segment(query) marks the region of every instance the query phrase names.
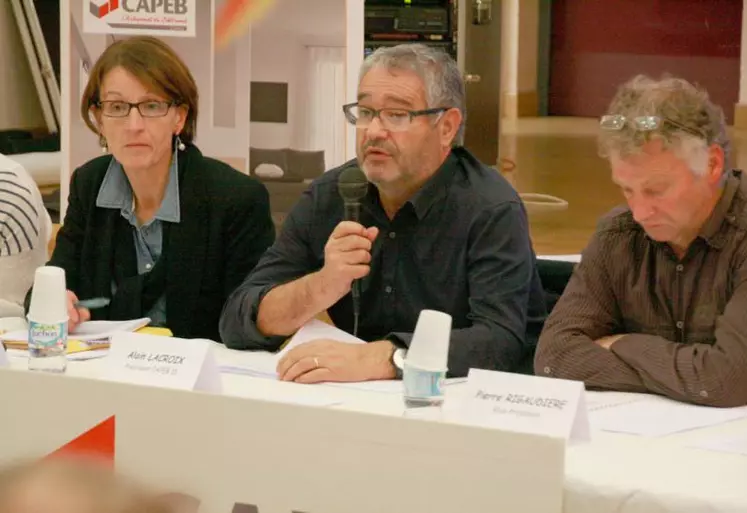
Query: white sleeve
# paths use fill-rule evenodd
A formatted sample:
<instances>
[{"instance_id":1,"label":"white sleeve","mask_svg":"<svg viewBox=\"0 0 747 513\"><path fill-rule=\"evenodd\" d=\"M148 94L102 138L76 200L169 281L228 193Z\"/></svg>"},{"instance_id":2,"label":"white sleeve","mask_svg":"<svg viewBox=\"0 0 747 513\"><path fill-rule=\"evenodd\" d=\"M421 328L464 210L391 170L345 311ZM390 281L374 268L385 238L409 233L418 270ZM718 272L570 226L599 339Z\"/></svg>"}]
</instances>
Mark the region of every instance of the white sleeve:
<instances>
[{"instance_id":1,"label":"white sleeve","mask_svg":"<svg viewBox=\"0 0 747 513\"><path fill-rule=\"evenodd\" d=\"M40 209L44 207L38 203L31 185L21 178L15 170L0 170L0 257L7 257L33 251L40 243L40 237L46 228L44 214Z\"/></svg>"},{"instance_id":2,"label":"white sleeve","mask_svg":"<svg viewBox=\"0 0 747 513\"><path fill-rule=\"evenodd\" d=\"M25 295L32 285L36 268L45 265L48 258L47 245L51 229L51 221L42 201L41 195L34 181L22 167L6 165L0 167L0 285L0 317L22 315Z\"/></svg>"}]
</instances>

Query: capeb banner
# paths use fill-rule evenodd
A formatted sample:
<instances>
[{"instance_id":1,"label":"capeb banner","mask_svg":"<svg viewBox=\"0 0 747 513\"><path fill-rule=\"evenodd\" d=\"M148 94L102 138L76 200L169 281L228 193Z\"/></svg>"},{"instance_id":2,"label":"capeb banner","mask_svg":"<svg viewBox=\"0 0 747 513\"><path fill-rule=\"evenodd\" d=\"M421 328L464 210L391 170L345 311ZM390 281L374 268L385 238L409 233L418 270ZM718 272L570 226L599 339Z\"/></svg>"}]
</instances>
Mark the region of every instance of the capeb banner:
<instances>
[{"instance_id":1,"label":"capeb banner","mask_svg":"<svg viewBox=\"0 0 747 513\"><path fill-rule=\"evenodd\" d=\"M196 0L83 0L83 31L90 33L194 37L195 33Z\"/></svg>"}]
</instances>

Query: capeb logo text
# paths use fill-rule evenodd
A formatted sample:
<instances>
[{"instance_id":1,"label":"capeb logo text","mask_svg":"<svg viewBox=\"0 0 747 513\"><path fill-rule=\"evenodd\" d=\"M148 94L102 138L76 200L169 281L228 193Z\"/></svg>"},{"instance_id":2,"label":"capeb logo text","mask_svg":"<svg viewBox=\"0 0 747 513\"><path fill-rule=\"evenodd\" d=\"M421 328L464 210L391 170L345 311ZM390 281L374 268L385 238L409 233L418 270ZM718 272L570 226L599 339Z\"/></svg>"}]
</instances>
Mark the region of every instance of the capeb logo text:
<instances>
[{"instance_id":1,"label":"capeb logo text","mask_svg":"<svg viewBox=\"0 0 747 513\"><path fill-rule=\"evenodd\" d=\"M149 14L154 14L161 11L164 14L179 15L183 15L187 13L187 0L89 0L89 9L91 14L95 17L101 19L113 12L121 7L128 13Z\"/></svg>"}]
</instances>

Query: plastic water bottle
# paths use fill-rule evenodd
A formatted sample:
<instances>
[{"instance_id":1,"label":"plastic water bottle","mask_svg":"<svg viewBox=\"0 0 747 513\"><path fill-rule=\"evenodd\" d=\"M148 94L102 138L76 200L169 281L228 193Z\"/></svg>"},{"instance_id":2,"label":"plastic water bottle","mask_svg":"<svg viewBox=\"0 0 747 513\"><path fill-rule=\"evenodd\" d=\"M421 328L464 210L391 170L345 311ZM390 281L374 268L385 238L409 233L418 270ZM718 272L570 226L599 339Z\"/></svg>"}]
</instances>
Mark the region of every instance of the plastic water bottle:
<instances>
[{"instance_id":1,"label":"plastic water bottle","mask_svg":"<svg viewBox=\"0 0 747 513\"><path fill-rule=\"evenodd\" d=\"M28 366L29 370L43 371L60 373L65 372L67 365L66 352L67 348L68 328L67 298L65 276L64 270L57 267L45 266L37 269L35 275L34 285L28 317L28 349L29 355Z\"/></svg>"}]
</instances>

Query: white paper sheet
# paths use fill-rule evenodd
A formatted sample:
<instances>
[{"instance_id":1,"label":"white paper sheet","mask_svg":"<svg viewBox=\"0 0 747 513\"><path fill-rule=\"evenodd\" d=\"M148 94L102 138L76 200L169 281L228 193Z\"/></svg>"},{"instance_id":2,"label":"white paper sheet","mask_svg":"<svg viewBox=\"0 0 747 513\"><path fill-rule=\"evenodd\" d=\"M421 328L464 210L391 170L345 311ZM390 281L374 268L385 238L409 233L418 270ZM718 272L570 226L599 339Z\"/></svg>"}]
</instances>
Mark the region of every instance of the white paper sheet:
<instances>
[{"instance_id":1,"label":"white paper sheet","mask_svg":"<svg viewBox=\"0 0 747 513\"><path fill-rule=\"evenodd\" d=\"M276 367L279 361L288 351L302 344L319 339L330 339L342 342L363 344L367 342L353 336L346 332L329 324L316 320L311 320L301 328L297 332L277 354L271 354L264 352L242 352L227 350L218 352L217 354L220 370L225 373L242 374L258 377L277 379Z\"/></svg>"},{"instance_id":2,"label":"white paper sheet","mask_svg":"<svg viewBox=\"0 0 747 513\"><path fill-rule=\"evenodd\" d=\"M273 370L272 372L259 370L250 366L232 365L219 365L219 371L222 373L232 374L269 379L277 379L277 375Z\"/></svg>"},{"instance_id":3,"label":"white paper sheet","mask_svg":"<svg viewBox=\"0 0 747 513\"><path fill-rule=\"evenodd\" d=\"M150 323L150 318L142 318L133 320L121 321L90 321L79 324L74 331L68 334L68 338L83 341L101 341L108 340L114 334L118 332L134 332ZM0 335L0 340L12 342L28 342L28 330L17 330Z\"/></svg>"},{"instance_id":4,"label":"white paper sheet","mask_svg":"<svg viewBox=\"0 0 747 513\"><path fill-rule=\"evenodd\" d=\"M98 349L94 350L78 352L67 355L67 361L82 361L102 358L108 355L109 351L108 349ZM28 358L28 351L19 349L8 349L7 352L8 356L12 358Z\"/></svg>"},{"instance_id":5,"label":"white paper sheet","mask_svg":"<svg viewBox=\"0 0 747 513\"><path fill-rule=\"evenodd\" d=\"M74 331L69 334L69 338L72 338L83 341L92 340L99 340L105 338L109 338L114 334L118 332L134 332L148 325L151 321L150 317L123 321L90 321L79 324Z\"/></svg>"},{"instance_id":6,"label":"white paper sheet","mask_svg":"<svg viewBox=\"0 0 747 513\"><path fill-rule=\"evenodd\" d=\"M327 323L313 319L300 328L286 345L277 355L278 361L290 350L300 345L314 340L323 339L328 339L355 344L365 344L365 341Z\"/></svg>"},{"instance_id":7,"label":"white paper sheet","mask_svg":"<svg viewBox=\"0 0 747 513\"><path fill-rule=\"evenodd\" d=\"M537 257L538 259L547 260L559 261L572 262L577 263L581 261L581 254L567 254L563 255L538 255Z\"/></svg>"},{"instance_id":8,"label":"white paper sheet","mask_svg":"<svg viewBox=\"0 0 747 513\"><path fill-rule=\"evenodd\" d=\"M588 411L593 412L634 402L645 400L651 397L649 394L642 394L623 392L616 392L590 391L586 391L586 402Z\"/></svg>"},{"instance_id":9,"label":"white paper sheet","mask_svg":"<svg viewBox=\"0 0 747 513\"><path fill-rule=\"evenodd\" d=\"M323 384L331 386L383 393L401 394L404 392L402 380L377 380L375 381L358 382L348 383L339 383L329 382ZM466 382L466 378L449 378L444 381L444 387L448 387L454 385Z\"/></svg>"},{"instance_id":10,"label":"white paper sheet","mask_svg":"<svg viewBox=\"0 0 747 513\"><path fill-rule=\"evenodd\" d=\"M692 444L691 447L713 451L747 456L747 433L741 433L736 436L732 435L728 436L717 436L711 435L707 438L698 441Z\"/></svg>"},{"instance_id":11,"label":"white paper sheet","mask_svg":"<svg viewBox=\"0 0 747 513\"><path fill-rule=\"evenodd\" d=\"M593 427L606 431L654 437L667 435L720 424L742 418L747 417L747 407L733 408L715 408L699 406L683 403L656 396L648 396L643 399L594 410L590 412L591 423Z\"/></svg>"}]
</instances>

